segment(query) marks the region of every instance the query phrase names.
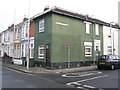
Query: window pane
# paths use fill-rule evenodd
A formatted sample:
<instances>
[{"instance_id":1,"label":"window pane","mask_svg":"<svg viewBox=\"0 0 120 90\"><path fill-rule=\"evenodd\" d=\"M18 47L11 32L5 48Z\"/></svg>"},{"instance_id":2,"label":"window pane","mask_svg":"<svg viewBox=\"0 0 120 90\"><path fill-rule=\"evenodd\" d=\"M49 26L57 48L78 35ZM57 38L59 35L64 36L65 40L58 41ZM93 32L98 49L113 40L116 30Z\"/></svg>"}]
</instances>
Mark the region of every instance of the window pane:
<instances>
[{"instance_id":1,"label":"window pane","mask_svg":"<svg viewBox=\"0 0 120 90\"><path fill-rule=\"evenodd\" d=\"M44 49L40 49L40 54L44 54Z\"/></svg>"},{"instance_id":2,"label":"window pane","mask_svg":"<svg viewBox=\"0 0 120 90\"><path fill-rule=\"evenodd\" d=\"M44 20L45 19L39 21L39 32L43 32L44 30Z\"/></svg>"},{"instance_id":3,"label":"window pane","mask_svg":"<svg viewBox=\"0 0 120 90\"><path fill-rule=\"evenodd\" d=\"M44 46L42 45L40 46L39 47L38 58L44 58Z\"/></svg>"},{"instance_id":4,"label":"window pane","mask_svg":"<svg viewBox=\"0 0 120 90\"><path fill-rule=\"evenodd\" d=\"M96 35L99 35L99 27L97 23L96 26Z\"/></svg>"},{"instance_id":5,"label":"window pane","mask_svg":"<svg viewBox=\"0 0 120 90\"><path fill-rule=\"evenodd\" d=\"M85 55L87 56L91 56L91 47L85 47Z\"/></svg>"},{"instance_id":6,"label":"window pane","mask_svg":"<svg viewBox=\"0 0 120 90\"><path fill-rule=\"evenodd\" d=\"M86 23L86 33L90 34L88 33L90 33L90 28L88 23Z\"/></svg>"}]
</instances>

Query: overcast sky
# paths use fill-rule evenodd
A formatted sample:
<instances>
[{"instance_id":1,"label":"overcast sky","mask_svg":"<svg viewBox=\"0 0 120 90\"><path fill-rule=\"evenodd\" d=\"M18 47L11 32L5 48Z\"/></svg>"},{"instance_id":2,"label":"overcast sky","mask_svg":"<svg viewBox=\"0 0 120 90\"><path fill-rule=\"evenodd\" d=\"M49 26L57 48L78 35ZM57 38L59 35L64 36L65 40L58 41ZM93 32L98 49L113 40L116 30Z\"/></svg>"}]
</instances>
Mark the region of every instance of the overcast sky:
<instances>
[{"instance_id":1,"label":"overcast sky","mask_svg":"<svg viewBox=\"0 0 120 90\"><path fill-rule=\"evenodd\" d=\"M47 5L49 5L51 7L56 6L69 10L74 11L78 13L87 14L92 17L108 22L118 22L118 3L120 0L30 0L30 17L31 17L43 11L44 7ZM10 24L14 23L14 18L15 12L16 10L16 24L17 24L23 21L24 15L28 16L28 11L29 3L28 5L29 0L1 0L0 3L0 32L6 30Z\"/></svg>"}]
</instances>

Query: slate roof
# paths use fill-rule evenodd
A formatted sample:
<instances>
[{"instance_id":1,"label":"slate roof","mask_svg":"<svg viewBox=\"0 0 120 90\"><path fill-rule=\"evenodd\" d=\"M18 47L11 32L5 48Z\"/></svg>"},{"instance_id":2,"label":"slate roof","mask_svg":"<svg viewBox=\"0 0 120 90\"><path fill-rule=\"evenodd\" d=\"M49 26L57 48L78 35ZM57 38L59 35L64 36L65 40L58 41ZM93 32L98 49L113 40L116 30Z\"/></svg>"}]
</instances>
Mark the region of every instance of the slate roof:
<instances>
[{"instance_id":1,"label":"slate roof","mask_svg":"<svg viewBox=\"0 0 120 90\"><path fill-rule=\"evenodd\" d=\"M110 27L110 23L105 22L101 20L94 18L92 18L87 15L80 14L72 11L69 11L65 9L58 7L55 6L51 8L46 10L43 12L36 15L31 18L31 20L33 20L43 15L49 13L47 12L52 12L63 15L71 17L80 19L86 21L94 23L99 24ZM120 29L119 25L112 25L113 28L119 28Z\"/></svg>"}]
</instances>

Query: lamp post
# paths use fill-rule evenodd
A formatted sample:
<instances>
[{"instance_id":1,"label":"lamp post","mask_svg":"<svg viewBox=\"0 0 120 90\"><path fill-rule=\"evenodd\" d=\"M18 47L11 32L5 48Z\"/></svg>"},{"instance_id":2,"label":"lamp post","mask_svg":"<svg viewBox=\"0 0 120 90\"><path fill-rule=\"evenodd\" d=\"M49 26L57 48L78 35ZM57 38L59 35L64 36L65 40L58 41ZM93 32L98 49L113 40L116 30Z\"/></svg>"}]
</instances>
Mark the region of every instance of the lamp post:
<instances>
[{"instance_id":1,"label":"lamp post","mask_svg":"<svg viewBox=\"0 0 120 90\"><path fill-rule=\"evenodd\" d=\"M28 45L27 49L28 47L27 57L26 62L27 60L27 70L29 70L29 35L30 23L30 0L29 0L28 11L28 38L27 47Z\"/></svg>"},{"instance_id":2,"label":"lamp post","mask_svg":"<svg viewBox=\"0 0 120 90\"><path fill-rule=\"evenodd\" d=\"M13 33L13 45L12 58L12 62L14 65L14 44L15 32L15 27L16 15L16 9L14 12L14 20Z\"/></svg>"}]
</instances>

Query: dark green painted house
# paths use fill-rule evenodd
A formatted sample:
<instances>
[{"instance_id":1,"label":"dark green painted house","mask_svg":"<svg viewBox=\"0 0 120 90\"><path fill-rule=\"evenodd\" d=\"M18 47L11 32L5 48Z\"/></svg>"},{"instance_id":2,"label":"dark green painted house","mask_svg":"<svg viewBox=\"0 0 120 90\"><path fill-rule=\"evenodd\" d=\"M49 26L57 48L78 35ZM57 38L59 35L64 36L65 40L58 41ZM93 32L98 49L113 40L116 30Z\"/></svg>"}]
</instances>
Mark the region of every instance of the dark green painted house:
<instances>
[{"instance_id":1,"label":"dark green painted house","mask_svg":"<svg viewBox=\"0 0 120 90\"><path fill-rule=\"evenodd\" d=\"M73 12L62 9L57 7L53 7L53 8L48 9L41 13L33 17L34 23L34 29L35 34L34 43L34 63L40 66L53 69L58 68L68 68L81 66L92 65L94 61L98 60L97 59L97 56L103 54L103 26L104 22L97 19L91 18L87 16L83 15Z\"/></svg>"}]
</instances>

